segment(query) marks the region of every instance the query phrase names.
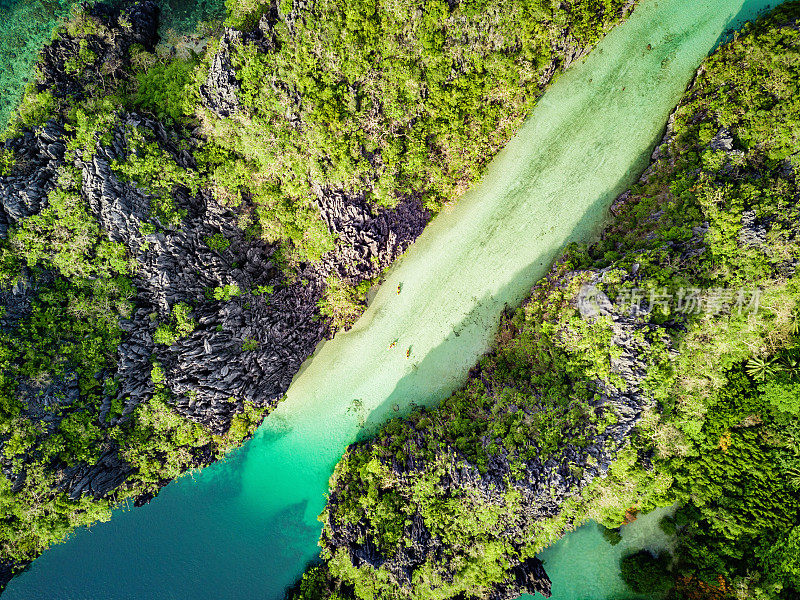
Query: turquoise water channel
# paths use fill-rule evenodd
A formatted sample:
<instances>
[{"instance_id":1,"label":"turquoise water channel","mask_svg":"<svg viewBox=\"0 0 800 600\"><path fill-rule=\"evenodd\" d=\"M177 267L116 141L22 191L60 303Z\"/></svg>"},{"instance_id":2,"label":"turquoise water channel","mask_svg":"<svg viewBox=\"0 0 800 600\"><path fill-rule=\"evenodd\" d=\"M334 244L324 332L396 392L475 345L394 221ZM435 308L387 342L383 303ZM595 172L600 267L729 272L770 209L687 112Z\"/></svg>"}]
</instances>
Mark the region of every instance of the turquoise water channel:
<instances>
[{"instance_id":1,"label":"turquoise water channel","mask_svg":"<svg viewBox=\"0 0 800 600\"><path fill-rule=\"evenodd\" d=\"M323 508L329 475L348 444L412 404L433 404L463 383L468 370L488 347L505 304L518 304L565 244L595 234L612 199L634 180L648 162L648 155L697 66L727 30L770 5L758 0L643 0L629 20L609 34L586 60L572 67L551 86L520 131L491 164L482 180L436 219L394 268L355 328L322 345L293 382L286 399L265 422L252 441L220 463L170 484L148 507L116 513L110 522L76 532L69 541L49 550L9 586L4 600L278 600L316 555L320 525L316 518ZM562 600L570 598L606 599L619 587L585 585L593 572L552 566L554 589ZM554 548L603 564L607 578L613 579L604 545L576 543L585 530L577 530Z\"/></svg>"},{"instance_id":2,"label":"turquoise water channel","mask_svg":"<svg viewBox=\"0 0 800 600\"><path fill-rule=\"evenodd\" d=\"M59 21L67 16L75 0L0 0L0 90L4 90L0 96L0 130L4 129L9 116L18 103L36 60L39 50L50 38L52 30Z\"/></svg>"}]
</instances>

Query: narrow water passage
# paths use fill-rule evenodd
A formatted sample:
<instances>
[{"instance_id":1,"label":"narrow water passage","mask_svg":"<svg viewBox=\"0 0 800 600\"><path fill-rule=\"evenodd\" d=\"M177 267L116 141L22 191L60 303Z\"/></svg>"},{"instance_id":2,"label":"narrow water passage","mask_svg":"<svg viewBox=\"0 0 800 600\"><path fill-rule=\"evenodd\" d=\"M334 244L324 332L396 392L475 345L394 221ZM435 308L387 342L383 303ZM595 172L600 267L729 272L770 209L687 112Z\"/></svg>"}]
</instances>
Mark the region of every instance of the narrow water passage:
<instances>
[{"instance_id":1,"label":"narrow water passage","mask_svg":"<svg viewBox=\"0 0 800 600\"><path fill-rule=\"evenodd\" d=\"M110 522L77 532L70 541L48 551L8 587L4 600L198 600L279 599L315 554L328 477L348 443L409 405L437 402L464 381L467 370L488 347L504 304L518 304L567 242L589 237L598 227L609 203L643 168L669 114L698 65L726 29L769 5L761 0L643 0L628 22L614 30L583 63L574 66L551 87L515 138L491 164L483 180L434 221L391 272L366 313L353 330L325 344L295 380L285 401L268 419L251 442L223 462L171 484L147 507L127 512L118 511Z\"/></svg>"}]
</instances>

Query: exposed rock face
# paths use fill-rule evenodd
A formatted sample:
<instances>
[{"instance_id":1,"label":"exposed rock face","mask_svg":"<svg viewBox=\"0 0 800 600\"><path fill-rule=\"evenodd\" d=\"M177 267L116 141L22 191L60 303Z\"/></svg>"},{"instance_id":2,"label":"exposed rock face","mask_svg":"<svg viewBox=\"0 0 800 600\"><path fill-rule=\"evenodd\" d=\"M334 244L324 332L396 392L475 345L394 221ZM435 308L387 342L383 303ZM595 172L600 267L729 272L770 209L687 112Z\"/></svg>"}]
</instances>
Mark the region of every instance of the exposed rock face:
<instances>
[{"instance_id":1,"label":"exposed rock face","mask_svg":"<svg viewBox=\"0 0 800 600\"><path fill-rule=\"evenodd\" d=\"M528 594L533 595L539 593L546 598L551 597L551 582L540 560L534 557L527 560L511 568L509 572L509 578L504 582L496 587L488 598L492 600L516 600L522 594Z\"/></svg>"},{"instance_id":2,"label":"exposed rock face","mask_svg":"<svg viewBox=\"0 0 800 600\"><path fill-rule=\"evenodd\" d=\"M0 235L5 236L10 226L16 225L28 216L38 213L46 203L47 194L54 189L59 167L63 164L65 145L63 139L65 132L61 126L51 121L46 124L39 132L25 132L22 136L5 141L3 145L5 149L13 150L17 165L12 175L3 178L0 187Z\"/></svg>"},{"instance_id":3,"label":"exposed rock face","mask_svg":"<svg viewBox=\"0 0 800 600\"><path fill-rule=\"evenodd\" d=\"M228 117L239 111L240 105L236 94L240 86L230 59L230 45L242 41L242 33L230 28L226 28L220 41L219 49L214 56L211 64L206 83L200 87L200 97L206 107L220 117Z\"/></svg>"},{"instance_id":4,"label":"exposed rock face","mask_svg":"<svg viewBox=\"0 0 800 600\"><path fill-rule=\"evenodd\" d=\"M752 246L758 248L762 248L766 245L767 228L764 223L760 222L757 218L756 212L752 210L747 210L742 213L741 226L739 233L739 241L742 246Z\"/></svg>"},{"instance_id":5,"label":"exposed rock face","mask_svg":"<svg viewBox=\"0 0 800 600\"><path fill-rule=\"evenodd\" d=\"M326 322L319 318L318 303L324 291L326 278L333 272L352 284L375 276L409 246L427 222L428 215L415 200L404 201L395 209L372 212L365 201L333 191L320 192L319 205L323 220L339 237L338 246L318 263L306 265L295 281L288 281L273 261L274 246L260 239L253 239L236 225L236 215L216 202L207 189L194 194L180 186L173 191L173 200L187 215L177 227L161 223L151 212L152 197L133 183L121 179L112 169L115 160L124 160L130 151L127 134L133 127L146 133L183 168L196 167L189 149L178 143L179 136L156 121L136 114L122 115L109 144L96 148L91 159L73 162L81 172L81 196L109 239L124 244L138 265L133 277L137 292L132 316L120 323L124 335L118 350L116 377L119 386L113 397L104 397L99 424L106 428L129 418L135 407L149 399L155 391L151 375L154 362L160 363L176 412L218 433L224 433L246 402L260 408L276 404L303 362L329 332ZM78 53L79 43L66 35L44 50L41 65L43 82L53 86L56 94L81 96L89 78L113 75L132 43L152 48L156 41L158 8L152 1L134 4L121 13L99 4L89 10L105 27L88 42L97 59L80 76L68 73L65 64ZM41 129L4 142L17 159L12 176L0 177L0 236L43 208L59 177L65 176L65 150L69 135L59 123L49 122ZM99 498L107 496L133 473L110 440L103 440L101 458L92 464L59 465L59 487L73 499L87 493ZM68 372L63 379L43 385L21 381L17 390L26 396L29 417L42 421L53 432L61 419L47 408L57 403L66 406L79 399L76 377ZM239 33L227 31L204 97L222 111L236 111L235 80L225 48ZM15 288L0 293L0 301L6 309L0 327L11 328L28 313L37 284L23 272ZM180 301L191 305L195 330L168 346L154 342L157 326L169 319L171 307ZM252 34L261 45L270 46L270 14ZM210 448L190 449L196 467L215 459ZM242 294L217 300L209 292L224 286L235 286ZM227 247L213 249L206 240L221 234ZM111 417L112 401L123 400L123 415ZM6 472L13 484L18 475Z\"/></svg>"},{"instance_id":6,"label":"exposed rock face","mask_svg":"<svg viewBox=\"0 0 800 600\"><path fill-rule=\"evenodd\" d=\"M733 138L730 132L725 128L720 128L717 133L711 141L709 145L712 150L720 150L728 152L733 151Z\"/></svg>"},{"instance_id":7,"label":"exposed rock face","mask_svg":"<svg viewBox=\"0 0 800 600\"><path fill-rule=\"evenodd\" d=\"M597 439L601 441L611 440L615 444L622 444L641 418L643 411L653 407L653 400L641 389L641 384L647 375L647 365L642 357L649 355L650 346L655 334L649 331L648 312L636 304L629 306L616 306L601 292L596 290L595 285L602 283L606 273L602 271L593 275L589 281L584 285L583 290L594 288L594 301L581 303L578 297L578 307L583 319L592 321L604 317L609 321L612 332L611 345L622 350L620 356L612 356L610 362L612 372L622 377L623 385L619 386L603 381L597 381L597 389L601 392L598 404L612 407L618 418L617 423L610 425ZM668 336L664 335L659 339L669 348L670 342ZM604 475L606 469L601 462L601 470ZM632 279L635 272L628 277Z\"/></svg>"},{"instance_id":8,"label":"exposed rock face","mask_svg":"<svg viewBox=\"0 0 800 600\"><path fill-rule=\"evenodd\" d=\"M126 63L128 51L131 45L139 44L151 51L157 42L158 6L150 0L146 0L131 5L121 11L106 4L87 5L88 14L99 19L104 26L97 34L87 36L82 54L78 40L64 35L43 49L38 66L41 75L39 89L51 88L57 97L82 99L89 86L104 82L105 78L112 80L119 76ZM92 57L85 65L82 57Z\"/></svg>"},{"instance_id":9,"label":"exposed rock face","mask_svg":"<svg viewBox=\"0 0 800 600\"><path fill-rule=\"evenodd\" d=\"M124 132L127 127L145 128L154 134L161 148L169 150L178 162L190 167L191 156L182 156L160 123L130 114L115 136L113 146L100 149L93 160L83 165L83 192L93 212L111 239L126 244L140 264L135 276L139 306L130 323L123 324L129 335L120 347L120 399L126 399L126 415L154 391L149 375L153 356L162 365L168 386L175 393L177 411L219 433L225 431L246 400L260 407L276 401L283 394L297 369L327 331L324 324L313 319L322 289L319 285L286 284L271 259L274 248L260 240L251 240L235 224L235 215L217 204L207 191L193 196L186 190L178 190L173 198L188 214L179 227L166 227L155 233L143 235L143 226L152 223L149 210L151 198L132 184L120 181L111 169L112 160L123 158L126 151ZM195 331L168 347L155 345L153 338L156 326L153 316L166 320L171 306L180 301L194 306ZM234 285L243 295L224 301L206 297L208 290ZM204 240L221 233L229 246L214 251ZM245 293L262 285L278 288L269 298ZM249 339L249 350L242 350Z\"/></svg>"},{"instance_id":10,"label":"exposed rock face","mask_svg":"<svg viewBox=\"0 0 800 600\"><path fill-rule=\"evenodd\" d=\"M67 493L71 499L75 500L85 493L91 494L96 498L102 498L124 482L131 473L133 469L118 457L117 448L113 447L104 453L96 463L90 465L80 464L65 469L58 487Z\"/></svg>"},{"instance_id":11,"label":"exposed rock face","mask_svg":"<svg viewBox=\"0 0 800 600\"><path fill-rule=\"evenodd\" d=\"M429 218L429 214L416 199L403 200L394 209L379 209L375 215L362 197L350 195L339 191L318 190L317 195L322 217L329 229L337 235L340 243L335 251L324 257L317 271L324 277L333 271L346 282L355 283L376 277L398 257L402 254L423 230Z\"/></svg>"},{"instance_id":12,"label":"exposed rock face","mask_svg":"<svg viewBox=\"0 0 800 600\"><path fill-rule=\"evenodd\" d=\"M274 48L276 43L272 28L279 17L277 5L275 2L252 31L243 32L230 28L225 28L217 50L212 60L206 83L200 87L200 97L205 107L220 117L229 117L237 113L241 108L237 95L240 88L240 83L236 76L231 59L231 50L234 45L251 42L256 44L262 52L267 52ZM288 25L292 26L289 20L284 20Z\"/></svg>"}]
</instances>

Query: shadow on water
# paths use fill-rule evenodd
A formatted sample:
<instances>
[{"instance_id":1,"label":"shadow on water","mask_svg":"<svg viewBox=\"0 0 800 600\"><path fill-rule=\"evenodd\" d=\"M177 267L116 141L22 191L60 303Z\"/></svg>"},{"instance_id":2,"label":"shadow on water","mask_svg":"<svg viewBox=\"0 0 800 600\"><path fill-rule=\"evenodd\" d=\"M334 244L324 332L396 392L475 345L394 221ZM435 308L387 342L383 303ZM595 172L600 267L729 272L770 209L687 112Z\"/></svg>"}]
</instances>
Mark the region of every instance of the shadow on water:
<instances>
[{"instance_id":1,"label":"shadow on water","mask_svg":"<svg viewBox=\"0 0 800 600\"><path fill-rule=\"evenodd\" d=\"M453 332L437 347L428 353L422 361L414 364L414 371L401 379L386 400L371 412L359 434L360 441L376 435L388 419L410 413L419 405L431 406L442 399L436 394L419 396L417 380L427 380L425 373L434 365L441 364L443 358L453 354L452 346L458 344L459 332L476 327L486 327L487 323L481 323L473 316L480 312L480 307L489 304L499 305L497 298L509 297L517 290L530 286L544 274L540 264L531 264L517 273L513 280L493 296L484 295L478 302L474 310L454 328ZM552 264L565 246L574 241L590 242L597 239L608 219L608 209L615 198L633 184L650 163L650 157L655 147L661 140L666 130L666 126L654 137L647 151L641 153L618 182L592 204L573 229L574 233L552 247L548 264ZM731 38L744 24L764 15L772 9L772 5L764 5L763 0L746 0L741 9L731 17L725 30L719 37L714 49ZM681 46L690 34L686 33L670 40L670 44L676 48ZM493 311L497 316L492 326L496 332L499 323L502 306ZM409 402L408 398L424 399ZM625 66L619 66L616 71L621 71ZM465 373L463 381L468 379Z\"/></svg>"},{"instance_id":2,"label":"shadow on water","mask_svg":"<svg viewBox=\"0 0 800 600\"><path fill-rule=\"evenodd\" d=\"M404 294L413 294L417 282L419 297L408 303L389 289L353 333L317 354L315 364L293 383L294 395L268 418L253 440L222 463L205 469L194 482L183 480L167 486L149 508L120 515L91 532L80 530L72 543L52 548L30 572L9 587L8 597L27 600L69 598L196 600L224 597L228 600L276 599L318 552L316 544L321 526L313 517L320 510L328 477L348 442L375 432L388 419L411 409L411 402L435 404L466 378L466 370L488 345L505 305L518 305L568 242L598 235L610 202L636 179L663 130L650 115L662 124L674 96L727 22L734 22L758 3L735 0L699 2L698 16L681 0L642 3L644 26L623 38L611 34L605 47L627 52L610 60L596 58L584 79L567 71L560 93L542 97L540 117L511 144L484 181L490 200L481 204L479 192L458 205L458 222L432 223L423 251L403 257ZM390 357L385 353L401 315L403 347ZM694 41L684 38L694 26L703 30ZM439 271L431 261L445 256L449 259ZM651 41L655 52L644 53ZM432 332L421 341L425 328ZM577 84L583 94L572 93Z\"/></svg>"},{"instance_id":3,"label":"shadow on water","mask_svg":"<svg viewBox=\"0 0 800 600\"><path fill-rule=\"evenodd\" d=\"M484 295L477 302L474 309L456 325L444 341L432 350L418 363L412 362L412 371L402 378L384 401L370 412L358 436L358 441L363 441L376 435L390 418L406 416L419 406L433 407L450 394L433 389L429 394L420 390L420 382L430 381L438 365L458 352L454 348L459 345L462 335L468 340L470 330L497 331L504 309L517 307L530 293L520 294L520 290L530 290L548 271L567 245L573 242L591 242L598 239L608 219L608 210L614 200L634 183L649 164L652 151L663 136L663 129L652 141L647 150L641 153L617 183L591 203L570 234L561 240L552 243L545 253L546 260L530 264L518 271L513 278L494 295ZM522 295L524 297L511 305L499 299ZM464 373L460 384L466 383L468 373ZM493 307L487 312L486 306Z\"/></svg>"},{"instance_id":4,"label":"shadow on water","mask_svg":"<svg viewBox=\"0 0 800 600\"><path fill-rule=\"evenodd\" d=\"M763 0L746 0L737 15L731 19L725 29L720 35L715 45L714 49L734 38L735 35L744 24L763 16L782 3L780 1L770 4L764 4Z\"/></svg>"}]
</instances>

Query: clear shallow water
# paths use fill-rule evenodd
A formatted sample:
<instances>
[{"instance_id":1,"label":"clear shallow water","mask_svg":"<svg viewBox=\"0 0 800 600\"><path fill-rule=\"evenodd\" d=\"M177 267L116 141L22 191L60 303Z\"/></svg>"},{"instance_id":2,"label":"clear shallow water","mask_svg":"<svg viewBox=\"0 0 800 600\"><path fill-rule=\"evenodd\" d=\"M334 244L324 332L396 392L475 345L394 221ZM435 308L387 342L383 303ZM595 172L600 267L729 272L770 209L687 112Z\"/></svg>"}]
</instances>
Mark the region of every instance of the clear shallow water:
<instances>
[{"instance_id":1,"label":"clear shallow water","mask_svg":"<svg viewBox=\"0 0 800 600\"><path fill-rule=\"evenodd\" d=\"M553 583L551 600L604 600L611 597L617 600L640 598L644 596L633 594L619 577L619 560L625 554L645 548L653 552L673 551L674 536L667 536L657 525L662 516L675 512L671 506L657 509L622 527L622 541L613 547L603 538L600 528L594 523L589 523L575 530L539 555ZM541 600L542 596L533 596L525 594L519 600Z\"/></svg>"},{"instance_id":2,"label":"clear shallow water","mask_svg":"<svg viewBox=\"0 0 800 600\"><path fill-rule=\"evenodd\" d=\"M170 30L180 33L192 33L200 22L207 21L224 17L225 11L224 0L156 0L161 9L160 26L160 34L162 38L167 37Z\"/></svg>"},{"instance_id":3,"label":"clear shallow water","mask_svg":"<svg viewBox=\"0 0 800 600\"><path fill-rule=\"evenodd\" d=\"M698 64L728 27L769 5L757 0L644 0L629 21L612 32L584 62L573 67L552 86L518 134L491 164L484 179L432 223L391 272L362 319L352 330L323 345L294 382L284 403L268 418L253 440L225 461L169 485L147 508L117 512L111 522L76 532L71 540L48 551L10 585L3 600L229 600L278 599L316 555L320 525L315 518L323 508L329 475L347 445L411 403L435 403L462 383L468 370L489 345L503 306L520 302L566 242L591 236L597 229L608 205L646 165L649 152ZM566 570L556 570L555 589L574 589L582 580ZM579 554L592 552L580 545Z\"/></svg>"},{"instance_id":4,"label":"clear shallow water","mask_svg":"<svg viewBox=\"0 0 800 600\"><path fill-rule=\"evenodd\" d=\"M0 96L0 130L4 129L9 116L18 103L42 45L49 40L53 29L59 21L69 15L70 8L75 4L75 0L0 0L0 90L4 90Z\"/></svg>"},{"instance_id":5,"label":"clear shallow water","mask_svg":"<svg viewBox=\"0 0 800 600\"><path fill-rule=\"evenodd\" d=\"M61 20L67 18L77 0L0 0L0 91L0 131L4 128L10 115L22 96L41 47L50 40L53 29ZM170 29L180 32L192 32L199 21L204 21L224 16L224 0L156 0L161 8L161 35L165 37Z\"/></svg>"}]
</instances>

